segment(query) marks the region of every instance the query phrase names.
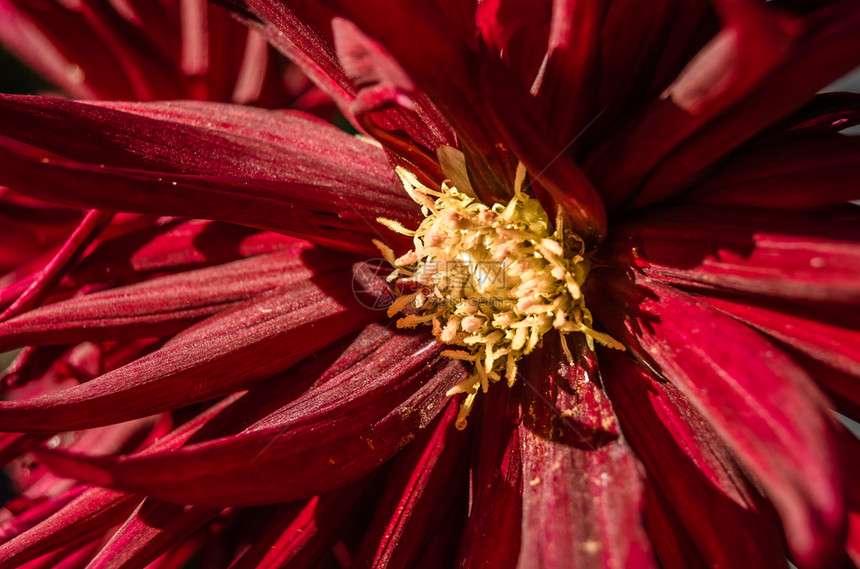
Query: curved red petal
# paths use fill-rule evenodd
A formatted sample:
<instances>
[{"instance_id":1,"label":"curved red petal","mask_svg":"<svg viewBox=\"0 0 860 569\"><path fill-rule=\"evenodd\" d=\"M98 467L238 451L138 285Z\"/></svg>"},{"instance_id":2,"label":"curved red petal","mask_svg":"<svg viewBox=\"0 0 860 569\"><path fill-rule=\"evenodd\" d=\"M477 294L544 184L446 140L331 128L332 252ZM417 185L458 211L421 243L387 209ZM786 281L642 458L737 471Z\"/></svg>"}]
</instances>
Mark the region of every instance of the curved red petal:
<instances>
[{"instance_id":1,"label":"curved red petal","mask_svg":"<svg viewBox=\"0 0 860 569\"><path fill-rule=\"evenodd\" d=\"M353 565L356 569L369 568L411 569L417 566L424 556L435 534L444 530L459 533L456 523L444 528L450 511L458 512L461 523L467 515L468 459L470 447L467 434L453 429L457 413L457 403L450 400L435 425L420 435L394 462L385 491L377 506ZM438 560L441 566L450 566L455 552L447 551L449 560Z\"/></svg>"},{"instance_id":2,"label":"curved red petal","mask_svg":"<svg viewBox=\"0 0 860 569\"><path fill-rule=\"evenodd\" d=\"M42 555L98 535L106 531L127 517L133 510L140 499L124 493L98 488L94 488L85 492L55 514L26 532L0 545L0 569L13 569Z\"/></svg>"},{"instance_id":3,"label":"curved red petal","mask_svg":"<svg viewBox=\"0 0 860 569\"><path fill-rule=\"evenodd\" d=\"M448 124L426 97L416 90L415 86L404 70L380 44L360 31L352 22L336 17L332 22L335 45L340 59L350 77L359 89L351 110L357 122L372 136L377 136L384 145L440 184L444 177L436 162L436 149L441 145L456 146L456 137Z\"/></svg>"},{"instance_id":4,"label":"curved red petal","mask_svg":"<svg viewBox=\"0 0 860 569\"><path fill-rule=\"evenodd\" d=\"M601 27L609 7L608 3L597 0L564 0L553 2L545 64L532 92L546 110L545 122L553 126L553 134L557 142L564 145L572 140L579 142L579 135L596 113L600 68ZM570 149L574 154L578 148L574 143Z\"/></svg>"},{"instance_id":5,"label":"curved red petal","mask_svg":"<svg viewBox=\"0 0 860 569\"><path fill-rule=\"evenodd\" d=\"M162 554L181 542L217 515L220 509L197 506L186 506L163 503L146 498L123 523L87 566L88 569L142 569Z\"/></svg>"},{"instance_id":6,"label":"curved red petal","mask_svg":"<svg viewBox=\"0 0 860 569\"><path fill-rule=\"evenodd\" d=\"M653 279L708 291L791 299L799 301L852 304L860 300L860 230L855 223L831 219L824 213L814 216L729 207L719 208L676 207L638 216L635 222L617 225L610 242L601 254L606 262L622 266L633 265Z\"/></svg>"},{"instance_id":7,"label":"curved red petal","mask_svg":"<svg viewBox=\"0 0 860 569\"><path fill-rule=\"evenodd\" d=\"M661 564L664 569L711 569L712 566L705 561L683 524L676 514L676 511L656 485L647 483L645 492L644 507L644 518L649 537Z\"/></svg>"},{"instance_id":8,"label":"curved red petal","mask_svg":"<svg viewBox=\"0 0 860 569\"><path fill-rule=\"evenodd\" d=\"M683 109L671 99L663 99L650 105L617 136L592 154L587 171L607 198L611 209L617 207L637 192L634 205L644 205L669 197L687 188L725 155L771 124L799 108L820 89L854 68L858 62L858 49L847 48L859 41L855 30L860 13L855 2L848 0L829 4L799 20L787 20L776 8L747 0L730 2L739 10L727 11L727 27L689 68L684 84L691 87L700 72L702 80L718 82L703 88L704 99L692 93L688 102L698 110ZM749 42L757 57L734 58L735 42ZM760 40L764 37L777 37L780 44L787 44L776 59L771 44ZM758 30L771 30L759 35Z\"/></svg>"},{"instance_id":9,"label":"curved red petal","mask_svg":"<svg viewBox=\"0 0 860 569\"><path fill-rule=\"evenodd\" d=\"M826 5L819 13L814 12L803 21L805 33L791 43L785 57L762 77L737 93L743 96L732 100L737 102L715 120L710 121L663 158L634 202L639 205L651 203L672 195L688 187L692 181L700 179L717 161L768 125L799 108L819 90L854 69L860 62L860 39L856 31L860 18L860 8L851 0Z\"/></svg>"},{"instance_id":10,"label":"curved red petal","mask_svg":"<svg viewBox=\"0 0 860 569\"><path fill-rule=\"evenodd\" d=\"M258 256L214 267L175 274L50 304L0 324L0 351L25 345L72 344L84 341L100 341L124 338L149 338L175 334L195 322L233 307L238 303L273 289L281 288L322 275L334 269L347 267L352 263L349 258L328 253L323 257L307 249L294 252L276 253Z\"/></svg>"},{"instance_id":11,"label":"curved red petal","mask_svg":"<svg viewBox=\"0 0 860 569\"><path fill-rule=\"evenodd\" d=\"M663 91L701 47L717 32L720 25L710 0L661 0L647 4L634 0L615 0L610 3L600 31L600 80L597 107L601 115L583 137L588 141L601 140L611 133L628 128L629 117Z\"/></svg>"},{"instance_id":12,"label":"curved red petal","mask_svg":"<svg viewBox=\"0 0 860 569\"><path fill-rule=\"evenodd\" d=\"M129 364L95 379L57 393L23 401L0 402L0 431L57 431L87 428L119 422L223 395L287 368L309 355L375 319L377 315L358 306L352 292L344 289L344 280L349 278L349 273L341 273L319 279L318 285L303 283L273 290L203 321L175 337L163 347Z\"/></svg>"},{"instance_id":13,"label":"curved red petal","mask_svg":"<svg viewBox=\"0 0 860 569\"><path fill-rule=\"evenodd\" d=\"M0 39L7 48L67 94L79 99L163 100L184 98L229 101L276 107L285 106L295 93L287 91L280 79L278 65L267 65L274 55L255 33L234 21L223 11L200 1L143 2L131 0L107 2L55 2L40 0L1 0ZM261 64L248 65L249 54L254 54Z\"/></svg>"},{"instance_id":14,"label":"curved red petal","mask_svg":"<svg viewBox=\"0 0 860 569\"><path fill-rule=\"evenodd\" d=\"M362 480L338 491L312 498L302 505L290 504L281 506L266 526L264 533L256 538L253 544L231 565L229 569L280 569L287 566L302 567L312 567L328 554L344 529L356 521L366 503L366 481Z\"/></svg>"},{"instance_id":15,"label":"curved red petal","mask_svg":"<svg viewBox=\"0 0 860 569\"><path fill-rule=\"evenodd\" d=\"M837 132L860 124L860 93L840 92L829 92L816 95L812 100L780 125L779 131L785 130L800 132Z\"/></svg>"},{"instance_id":16,"label":"curved red petal","mask_svg":"<svg viewBox=\"0 0 860 569\"><path fill-rule=\"evenodd\" d=\"M563 148L561 144L549 139L540 129L534 112L534 103L524 90L516 90L513 85L508 89L500 89L503 69L496 66L488 66L484 91L493 91L494 95L486 94L491 101L490 110L498 128L506 142L526 167L531 177L531 184L546 190L554 207L545 207L552 216L559 207L564 212L573 231L592 243L598 242L606 235L607 221L602 199L590 181L576 163L566 155L567 148Z\"/></svg>"},{"instance_id":17,"label":"curved red petal","mask_svg":"<svg viewBox=\"0 0 860 569\"><path fill-rule=\"evenodd\" d=\"M825 400L802 369L758 333L689 295L639 277L634 282L622 277L612 277L604 270L589 288L592 310L611 334L627 343L639 355L653 362L666 378L673 382L707 420L760 483L780 514L790 549L799 567L826 567L842 549L845 526L842 475L838 466L835 428ZM599 281L606 290L593 286Z\"/></svg>"},{"instance_id":18,"label":"curved red petal","mask_svg":"<svg viewBox=\"0 0 860 569\"><path fill-rule=\"evenodd\" d=\"M448 25L445 12L435 3L425 2L393 3L382 0L375 0L359 5L353 2L333 0L325 3L338 14L353 22L367 34L377 40L393 55L409 76L436 106L456 131L470 167L473 185L482 189L486 202L505 201L511 194L517 161L503 145L498 144L502 139L488 111L479 83L478 62L469 42L463 38L457 26ZM403 22L422 22L420 26L403 24ZM300 2L291 0L286 4L299 6ZM427 65L427 61L433 61L434 65Z\"/></svg>"},{"instance_id":19,"label":"curved red petal","mask_svg":"<svg viewBox=\"0 0 860 569\"><path fill-rule=\"evenodd\" d=\"M371 357L308 393L269 418L237 435L196 444L170 452L153 454L145 457L89 458L44 450L39 453L51 468L70 476L143 493L164 500L207 505L239 505L272 503L306 498L341 486L362 476L389 458L414 438L417 431L425 427L440 410L445 399L445 391L463 378L465 372L461 364L439 356L440 346L421 336L396 336ZM284 469L286 464L303 464L302 469ZM399 362L395 369L390 366L391 360Z\"/></svg>"},{"instance_id":20,"label":"curved red petal","mask_svg":"<svg viewBox=\"0 0 860 569\"><path fill-rule=\"evenodd\" d=\"M841 307L831 311L824 311L823 307L808 309L786 306L774 303L750 301L740 302L729 298L703 297L704 301L737 319L764 332L769 335L818 360L855 377L860 377L860 331L857 326L858 314L855 308L850 309Z\"/></svg>"},{"instance_id":21,"label":"curved red petal","mask_svg":"<svg viewBox=\"0 0 860 569\"><path fill-rule=\"evenodd\" d=\"M86 207L119 211L132 211L232 221L254 226L297 233L331 244L361 242L366 251L368 239L355 234L377 233L376 217L416 218L417 210L397 180L383 150L309 116L284 112L277 113L244 107L189 102L149 104L86 104L39 97L1 96L0 101L0 133L78 162L69 162L44 153L41 160L4 147L0 153L0 182L46 199ZM70 145L64 133L75 131L78 143Z\"/></svg>"},{"instance_id":22,"label":"curved red petal","mask_svg":"<svg viewBox=\"0 0 860 569\"><path fill-rule=\"evenodd\" d=\"M239 12L251 25L256 26L268 41L299 67L318 86L335 101L341 111L349 116L349 110L355 95L355 88L350 82L338 61L329 35L331 31L322 26L331 19L332 15L322 3L307 3L297 12L282 3L268 0L251 0L242 3L245 9L252 6L253 12Z\"/></svg>"},{"instance_id":23,"label":"curved red petal","mask_svg":"<svg viewBox=\"0 0 860 569\"><path fill-rule=\"evenodd\" d=\"M416 220L417 211L412 201L393 194L387 198L354 187L351 195L329 187L235 178L171 174L76 164L49 163L28 159L0 148L1 179L31 194L70 205L116 211L120 210L227 221L288 234L320 244L367 255L377 251L370 241L375 236L388 241L396 241L399 235L383 235L375 219L385 216L410 224Z\"/></svg>"},{"instance_id":24,"label":"curved red petal","mask_svg":"<svg viewBox=\"0 0 860 569\"><path fill-rule=\"evenodd\" d=\"M750 483L722 442L704 423L703 419L673 386L653 379L648 371L624 354L603 349L600 353L601 373L627 438L647 467L652 482L659 486L668 507L674 511L683 527L710 567L746 566L783 568L785 554L777 520L770 507Z\"/></svg>"},{"instance_id":25,"label":"curved red petal","mask_svg":"<svg viewBox=\"0 0 860 569\"><path fill-rule=\"evenodd\" d=\"M860 190L854 182L860 174L860 139L831 132L791 133L745 147L731 157L701 185L684 197L685 202L803 210L860 199Z\"/></svg>"},{"instance_id":26,"label":"curved red petal","mask_svg":"<svg viewBox=\"0 0 860 569\"><path fill-rule=\"evenodd\" d=\"M186 271L230 262L242 258L279 252L298 254L310 246L309 242L270 232L264 232L243 226L200 220L175 220L167 223L151 226L100 242L70 271L66 278L65 286L82 286L96 282L125 283L137 282L158 273Z\"/></svg>"}]
</instances>

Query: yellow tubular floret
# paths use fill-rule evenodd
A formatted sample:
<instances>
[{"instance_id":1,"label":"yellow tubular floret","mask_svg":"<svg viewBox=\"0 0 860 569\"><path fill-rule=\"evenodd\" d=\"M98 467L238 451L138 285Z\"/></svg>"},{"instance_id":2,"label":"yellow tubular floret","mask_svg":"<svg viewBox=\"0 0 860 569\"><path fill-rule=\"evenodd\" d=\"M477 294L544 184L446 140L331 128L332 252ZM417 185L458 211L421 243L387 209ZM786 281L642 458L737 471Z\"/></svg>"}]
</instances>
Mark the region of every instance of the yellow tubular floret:
<instances>
[{"instance_id":1,"label":"yellow tubular floret","mask_svg":"<svg viewBox=\"0 0 860 569\"><path fill-rule=\"evenodd\" d=\"M595 341L615 349L624 349L622 345L607 335L594 330L581 290L590 267L581 237L564 232L561 214L557 218L554 229L539 202L521 191L525 170L518 168L516 193L509 203L486 206L469 193L461 192L446 182L439 191L428 188L406 169L397 168L407 192L422 209L425 218L415 231L389 219L378 219L381 224L398 233L412 237L416 248L399 257L382 243L377 243L383 256L396 269L390 278L408 292L398 297L389 309L389 316L402 312L397 327L413 327L421 324L432 325L433 336L441 342L463 348L441 352L444 356L471 362L473 370L469 377L449 390L448 394L467 393L457 420L457 428L463 428L478 391L486 392L490 383L498 382L504 376L509 386L516 382L517 360L536 349L545 333L556 329L561 336L564 353L572 360L564 335L570 333L583 333L589 346Z\"/></svg>"}]
</instances>

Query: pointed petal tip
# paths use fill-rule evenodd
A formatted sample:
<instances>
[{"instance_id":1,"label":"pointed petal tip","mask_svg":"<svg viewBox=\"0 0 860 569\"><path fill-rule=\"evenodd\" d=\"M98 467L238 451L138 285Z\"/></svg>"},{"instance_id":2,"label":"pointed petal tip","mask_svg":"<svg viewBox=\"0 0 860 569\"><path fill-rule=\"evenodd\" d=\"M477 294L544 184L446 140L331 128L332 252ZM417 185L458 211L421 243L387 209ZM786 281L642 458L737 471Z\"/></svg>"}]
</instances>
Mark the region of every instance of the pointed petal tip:
<instances>
[{"instance_id":1,"label":"pointed petal tip","mask_svg":"<svg viewBox=\"0 0 860 569\"><path fill-rule=\"evenodd\" d=\"M37 457L50 469L65 476L104 487L109 487L113 482L113 476L106 470L100 466L97 459L93 459L63 450L40 447L34 451ZM85 457L88 460L80 460Z\"/></svg>"}]
</instances>

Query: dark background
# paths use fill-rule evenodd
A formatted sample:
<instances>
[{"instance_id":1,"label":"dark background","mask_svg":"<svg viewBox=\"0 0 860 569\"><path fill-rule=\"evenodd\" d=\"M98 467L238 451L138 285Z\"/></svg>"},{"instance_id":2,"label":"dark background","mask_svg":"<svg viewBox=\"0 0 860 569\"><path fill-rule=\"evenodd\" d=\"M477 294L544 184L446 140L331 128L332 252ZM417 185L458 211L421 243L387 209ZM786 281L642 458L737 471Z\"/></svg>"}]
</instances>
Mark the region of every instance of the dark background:
<instances>
[{"instance_id":1,"label":"dark background","mask_svg":"<svg viewBox=\"0 0 860 569\"><path fill-rule=\"evenodd\" d=\"M33 93L48 87L47 83L8 53L0 48L0 93L11 93L20 94Z\"/></svg>"}]
</instances>

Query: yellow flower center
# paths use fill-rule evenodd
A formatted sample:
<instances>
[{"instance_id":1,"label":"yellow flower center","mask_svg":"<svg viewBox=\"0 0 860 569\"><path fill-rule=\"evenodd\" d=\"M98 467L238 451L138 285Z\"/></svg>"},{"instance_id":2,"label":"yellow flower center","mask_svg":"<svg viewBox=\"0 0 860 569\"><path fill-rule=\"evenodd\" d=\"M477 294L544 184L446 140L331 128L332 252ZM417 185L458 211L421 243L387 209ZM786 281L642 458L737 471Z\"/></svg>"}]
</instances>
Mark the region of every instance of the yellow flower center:
<instances>
[{"instance_id":1,"label":"yellow flower center","mask_svg":"<svg viewBox=\"0 0 860 569\"><path fill-rule=\"evenodd\" d=\"M499 382L503 375L510 387L517 381L517 361L537 348L546 333L554 329L560 334L562 347L570 360L565 334L582 333L592 349L594 340L612 347L624 349L615 339L592 329L592 319L581 290L590 267L582 239L564 229L560 214L553 228L546 213L538 201L520 191L521 179L510 202L489 207L447 183L438 191L425 186L407 170L397 169L406 191L421 208L425 218L414 232L394 221L380 218L379 222L396 232L413 237L415 248L400 257L379 241L374 242L394 269L388 280L395 283L398 296L389 309L388 316L403 313L396 325L402 329L429 324L437 341L460 348L443 351L444 356L473 363L473 371L465 380L449 390L448 395L466 393L456 424L458 429L463 429L478 392L486 392L490 383Z\"/></svg>"}]
</instances>

